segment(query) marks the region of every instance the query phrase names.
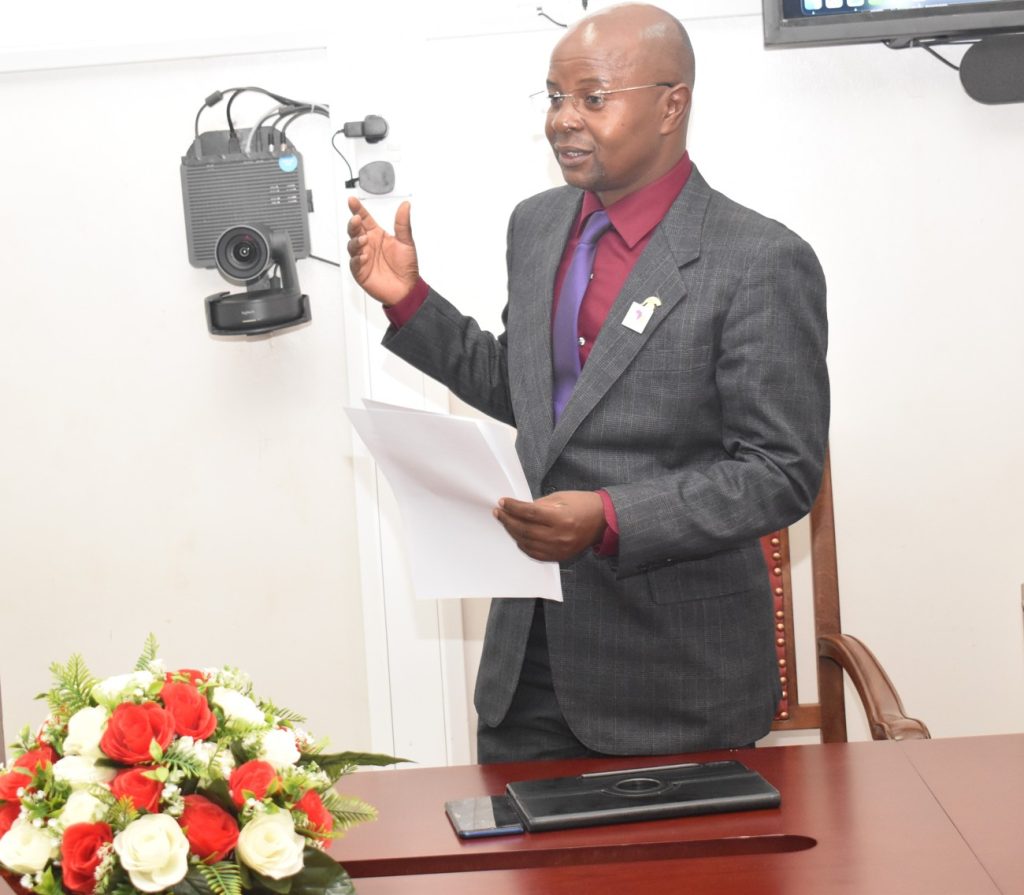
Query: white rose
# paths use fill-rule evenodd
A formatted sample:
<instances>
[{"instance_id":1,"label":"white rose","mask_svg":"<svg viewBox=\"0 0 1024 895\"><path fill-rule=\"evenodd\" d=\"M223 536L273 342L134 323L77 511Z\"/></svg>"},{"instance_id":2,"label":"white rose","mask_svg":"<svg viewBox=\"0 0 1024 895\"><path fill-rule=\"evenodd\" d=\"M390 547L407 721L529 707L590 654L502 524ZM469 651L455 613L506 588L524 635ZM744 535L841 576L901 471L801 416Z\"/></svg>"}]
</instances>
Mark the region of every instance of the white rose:
<instances>
[{"instance_id":1,"label":"white rose","mask_svg":"<svg viewBox=\"0 0 1024 895\"><path fill-rule=\"evenodd\" d=\"M235 690L223 687L214 687L212 694L212 702L222 710L227 720L238 720L255 725L262 725L267 722L264 713L250 698Z\"/></svg>"},{"instance_id":2,"label":"white rose","mask_svg":"<svg viewBox=\"0 0 1024 895\"><path fill-rule=\"evenodd\" d=\"M140 817L115 836L113 846L134 887L143 892L153 893L162 891L175 885L183 879L188 869L188 841L177 822L167 814L150 814Z\"/></svg>"},{"instance_id":3,"label":"white rose","mask_svg":"<svg viewBox=\"0 0 1024 895\"><path fill-rule=\"evenodd\" d=\"M146 690L155 682L155 676L150 671L137 671L114 676L105 679L93 687L92 694L97 701L106 702L117 701L118 697L138 689Z\"/></svg>"},{"instance_id":4,"label":"white rose","mask_svg":"<svg viewBox=\"0 0 1024 895\"><path fill-rule=\"evenodd\" d=\"M286 768L295 764L299 761L300 755L293 733L286 729L276 728L266 732L262 738L259 757L278 769Z\"/></svg>"},{"instance_id":5,"label":"white rose","mask_svg":"<svg viewBox=\"0 0 1024 895\"><path fill-rule=\"evenodd\" d=\"M20 874L34 874L44 869L50 860L58 855L58 842L44 829L36 828L28 819L18 819L0 840L0 862L13 872Z\"/></svg>"},{"instance_id":6,"label":"white rose","mask_svg":"<svg viewBox=\"0 0 1024 895\"><path fill-rule=\"evenodd\" d=\"M68 730L64 745L64 754L86 756L94 759L100 757L102 753L99 747L100 740L105 730L109 714L105 707L87 707L76 712L68 721Z\"/></svg>"},{"instance_id":7,"label":"white rose","mask_svg":"<svg viewBox=\"0 0 1024 895\"><path fill-rule=\"evenodd\" d=\"M259 814L241 829L236 848L239 859L258 873L274 879L281 879L298 873L303 867L304 838L295 831L293 820L288 811Z\"/></svg>"},{"instance_id":8,"label":"white rose","mask_svg":"<svg viewBox=\"0 0 1024 895\"><path fill-rule=\"evenodd\" d=\"M106 814L106 805L100 800L85 790L75 790L69 797L59 816L61 824L65 829L76 823L96 823Z\"/></svg>"},{"instance_id":9,"label":"white rose","mask_svg":"<svg viewBox=\"0 0 1024 895\"><path fill-rule=\"evenodd\" d=\"M94 784L107 784L116 774L116 769L97 765L93 759L85 756L71 755L59 759L53 766L54 778L66 781L73 790L82 789Z\"/></svg>"}]
</instances>

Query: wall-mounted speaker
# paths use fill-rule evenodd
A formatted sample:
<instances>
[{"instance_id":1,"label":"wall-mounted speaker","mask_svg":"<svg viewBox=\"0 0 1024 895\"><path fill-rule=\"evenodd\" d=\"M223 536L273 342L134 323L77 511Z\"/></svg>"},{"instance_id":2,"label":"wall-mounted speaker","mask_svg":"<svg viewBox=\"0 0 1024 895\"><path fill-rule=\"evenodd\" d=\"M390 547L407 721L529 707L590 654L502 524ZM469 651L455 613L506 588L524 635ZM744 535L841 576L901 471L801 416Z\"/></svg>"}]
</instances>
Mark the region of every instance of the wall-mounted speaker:
<instances>
[{"instance_id":1,"label":"wall-mounted speaker","mask_svg":"<svg viewBox=\"0 0 1024 895\"><path fill-rule=\"evenodd\" d=\"M960 79L967 94L976 101L987 104L996 104L1024 102L1024 33L986 37L971 45L961 59L960 68Z\"/></svg>"}]
</instances>

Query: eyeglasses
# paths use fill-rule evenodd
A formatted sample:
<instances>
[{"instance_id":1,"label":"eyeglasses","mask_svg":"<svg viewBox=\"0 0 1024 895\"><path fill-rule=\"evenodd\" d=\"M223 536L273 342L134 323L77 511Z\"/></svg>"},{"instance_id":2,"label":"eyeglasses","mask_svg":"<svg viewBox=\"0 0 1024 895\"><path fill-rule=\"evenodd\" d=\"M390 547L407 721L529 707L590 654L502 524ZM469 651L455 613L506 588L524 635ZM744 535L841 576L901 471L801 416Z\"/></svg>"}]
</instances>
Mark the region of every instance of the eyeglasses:
<instances>
[{"instance_id":1,"label":"eyeglasses","mask_svg":"<svg viewBox=\"0 0 1024 895\"><path fill-rule=\"evenodd\" d=\"M554 93L547 91L541 91L530 95L530 99L537 109L546 113L554 113L562 109L565 99L570 100L576 112L596 112L605 108L608 96L626 92L657 87L671 88L673 84L665 82L648 84L612 89L583 89L562 93Z\"/></svg>"}]
</instances>

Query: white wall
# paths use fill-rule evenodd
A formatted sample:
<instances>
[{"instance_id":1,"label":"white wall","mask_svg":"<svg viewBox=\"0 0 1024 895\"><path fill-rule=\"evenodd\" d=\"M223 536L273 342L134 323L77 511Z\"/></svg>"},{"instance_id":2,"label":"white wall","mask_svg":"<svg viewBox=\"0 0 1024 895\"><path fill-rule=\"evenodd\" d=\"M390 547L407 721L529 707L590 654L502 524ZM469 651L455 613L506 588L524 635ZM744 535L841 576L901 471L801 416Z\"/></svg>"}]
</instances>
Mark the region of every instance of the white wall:
<instances>
[{"instance_id":1,"label":"white wall","mask_svg":"<svg viewBox=\"0 0 1024 895\"><path fill-rule=\"evenodd\" d=\"M3 593L1 667L7 733L42 719L45 707L30 700L48 685L47 664L79 650L98 675L130 669L149 631L156 633L170 666L232 664L251 672L258 693L308 715L310 729L340 748L367 748L370 740L350 435L340 410L348 395L339 270L307 259L298 263L301 286L311 297L313 322L303 328L250 342L212 338L206 331L203 298L233 288L213 272L188 265L179 174L180 157L191 144L195 111L213 89L252 83L303 99L327 100L324 49L15 72L0 75L0 91L10 127L2 153L5 172L0 229L3 277L0 412L5 433L0 443L0 587ZM337 158L330 149L330 122L310 116L288 131L303 155L316 209L311 218L313 252L337 260L340 250L335 206ZM83 49L68 60L105 62L177 54L117 49L136 38L104 31L110 46L91 57ZM236 121L250 126L272 101L247 94L236 103ZM224 128L223 106L203 113L202 129Z\"/></svg>"},{"instance_id":2,"label":"white wall","mask_svg":"<svg viewBox=\"0 0 1024 895\"><path fill-rule=\"evenodd\" d=\"M503 299L505 220L516 200L560 181L525 95L540 87L558 30L535 16L535 2L327 5L310 0L281 8L258 2L243 20L216 6L195 26L187 3L157 29L132 19L134 6L110 2L120 13L99 21L93 7L16 11L36 27L6 29L2 41L23 73L0 75L12 135L0 152L7 170L0 228L5 285L0 405L6 436L0 443L0 576L7 638L0 654L8 733L40 712L29 698L45 686L47 662L82 649L101 673L123 669L153 629L172 663L234 662L252 671L261 691L310 714L312 727L341 745L395 749L425 763L466 760L472 716L467 704L482 629L480 604L411 604L403 565L400 527L387 493L343 421L340 405L359 394L439 408L447 396L380 350L381 315L342 274L305 260L298 270L313 300L314 323L295 332L243 344L212 340L204 331L201 298L224 287L216 274L187 267L177 176L198 102L214 88L252 82L331 102L339 121L377 112L392 123L389 139L376 147L343 141L354 165L386 157L399 169L396 195L371 202L383 221L410 194L425 277L487 326L497 327ZM1024 198L1022 106L983 107L966 98L954 74L923 52L866 47L765 52L755 0L678 0L664 4L689 24L699 61L690 149L707 180L730 196L785 221L817 247L830 283L833 466L845 628L863 637L885 662L907 705L941 736L1020 730L1024 695L1021 600L1024 484L1017 460L1024 429L1018 211ZM292 132L317 180L314 244L322 255L339 256L330 198L341 199L340 164L318 140L328 132L313 120ZM552 0L543 7L558 19L579 16L578 2ZM166 61L83 69L130 58Z\"/></svg>"}]
</instances>

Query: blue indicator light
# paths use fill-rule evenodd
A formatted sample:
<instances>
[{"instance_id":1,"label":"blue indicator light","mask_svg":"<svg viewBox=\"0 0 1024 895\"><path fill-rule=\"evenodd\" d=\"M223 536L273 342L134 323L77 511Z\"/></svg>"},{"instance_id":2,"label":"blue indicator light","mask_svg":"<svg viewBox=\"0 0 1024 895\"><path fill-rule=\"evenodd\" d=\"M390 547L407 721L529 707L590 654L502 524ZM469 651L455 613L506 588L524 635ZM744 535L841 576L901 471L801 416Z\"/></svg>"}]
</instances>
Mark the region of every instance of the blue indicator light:
<instances>
[{"instance_id":1,"label":"blue indicator light","mask_svg":"<svg viewBox=\"0 0 1024 895\"><path fill-rule=\"evenodd\" d=\"M297 170L299 163L298 158L294 155L287 155L279 158L278 163L281 170L286 173L292 173Z\"/></svg>"}]
</instances>

